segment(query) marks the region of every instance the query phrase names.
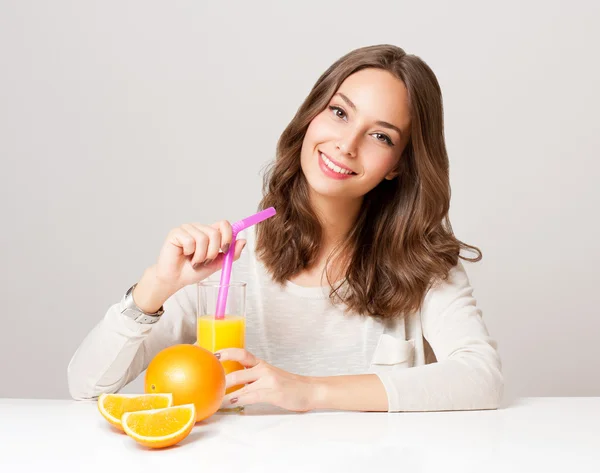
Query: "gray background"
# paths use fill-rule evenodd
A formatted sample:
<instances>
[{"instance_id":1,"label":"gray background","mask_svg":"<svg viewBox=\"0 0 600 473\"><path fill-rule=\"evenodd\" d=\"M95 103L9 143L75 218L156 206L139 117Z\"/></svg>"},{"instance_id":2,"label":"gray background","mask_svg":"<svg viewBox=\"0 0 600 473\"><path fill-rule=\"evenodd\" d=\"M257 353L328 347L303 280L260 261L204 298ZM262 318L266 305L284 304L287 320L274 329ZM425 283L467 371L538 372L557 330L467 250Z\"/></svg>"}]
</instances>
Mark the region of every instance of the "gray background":
<instances>
[{"instance_id":1,"label":"gray background","mask_svg":"<svg viewBox=\"0 0 600 473\"><path fill-rule=\"evenodd\" d=\"M600 396L600 320L598 306L598 239L600 70L597 63L599 5L594 1L316 2L90 2L1 0L0 5L0 54L1 260L0 397L67 398L66 367L71 356L88 331L154 261L169 229L189 221L238 220L254 211L261 195L261 168L274 157L276 141L319 75L336 59L352 49L371 44L392 43L422 57L435 71L444 92L447 145L451 161L452 206L450 215L457 237L483 249L484 261L467 267L490 332L497 338L504 364L507 396ZM139 390L140 378L127 389Z\"/></svg>"}]
</instances>

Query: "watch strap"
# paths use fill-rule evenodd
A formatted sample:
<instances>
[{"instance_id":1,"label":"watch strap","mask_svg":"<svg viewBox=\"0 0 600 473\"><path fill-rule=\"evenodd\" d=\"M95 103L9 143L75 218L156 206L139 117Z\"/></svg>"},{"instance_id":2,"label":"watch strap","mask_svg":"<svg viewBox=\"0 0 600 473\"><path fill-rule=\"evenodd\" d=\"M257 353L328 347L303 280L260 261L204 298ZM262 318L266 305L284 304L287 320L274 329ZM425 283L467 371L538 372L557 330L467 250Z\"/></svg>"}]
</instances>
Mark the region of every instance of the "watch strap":
<instances>
[{"instance_id":1,"label":"watch strap","mask_svg":"<svg viewBox=\"0 0 600 473\"><path fill-rule=\"evenodd\" d=\"M157 322L164 313L164 308L162 305L159 310L152 314L145 312L136 305L133 296L133 291L137 285L137 283L130 287L123 297L121 305L121 314L141 324L152 324Z\"/></svg>"}]
</instances>

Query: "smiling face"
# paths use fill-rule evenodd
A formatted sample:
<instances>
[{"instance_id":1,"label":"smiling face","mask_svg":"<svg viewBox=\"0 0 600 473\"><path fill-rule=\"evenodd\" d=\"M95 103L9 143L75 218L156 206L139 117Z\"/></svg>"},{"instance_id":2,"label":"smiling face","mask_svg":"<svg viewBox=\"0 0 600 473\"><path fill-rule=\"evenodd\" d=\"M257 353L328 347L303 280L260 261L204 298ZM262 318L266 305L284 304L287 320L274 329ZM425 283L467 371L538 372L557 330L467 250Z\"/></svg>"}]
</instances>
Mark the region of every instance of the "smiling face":
<instances>
[{"instance_id":1,"label":"smiling face","mask_svg":"<svg viewBox=\"0 0 600 473\"><path fill-rule=\"evenodd\" d=\"M301 153L301 167L312 191L324 197L361 198L385 179L392 179L398 174L394 171L409 138L410 128L410 116L407 91L402 81L385 70L371 68L359 71L346 78L328 104L311 122L304 137Z\"/></svg>"}]
</instances>

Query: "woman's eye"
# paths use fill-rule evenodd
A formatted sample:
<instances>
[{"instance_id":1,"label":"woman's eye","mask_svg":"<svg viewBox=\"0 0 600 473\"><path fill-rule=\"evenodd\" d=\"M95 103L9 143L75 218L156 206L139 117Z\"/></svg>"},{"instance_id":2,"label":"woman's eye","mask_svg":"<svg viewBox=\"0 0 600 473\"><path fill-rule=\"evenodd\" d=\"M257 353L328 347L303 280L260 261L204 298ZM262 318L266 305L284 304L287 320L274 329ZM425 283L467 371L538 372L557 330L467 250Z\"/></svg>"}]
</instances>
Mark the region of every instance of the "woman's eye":
<instances>
[{"instance_id":1,"label":"woman's eye","mask_svg":"<svg viewBox=\"0 0 600 473\"><path fill-rule=\"evenodd\" d=\"M336 115L336 117L343 119L346 115L345 111L341 108L337 106L331 106L327 107ZM393 146L394 144L388 136L384 134L380 133L374 133L377 137L376 139L381 142L388 144L389 146ZM379 138L382 137L383 139Z\"/></svg>"},{"instance_id":2,"label":"woman's eye","mask_svg":"<svg viewBox=\"0 0 600 473\"><path fill-rule=\"evenodd\" d=\"M377 136L385 138L382 140L378 138L375 138L379 141L385 142L386 143L391 146L393 145L393 143L390 138L386 135L381 133L375 133L376 137Z\"/></svg>"},{"instance_id":3,"label":"woman's eye","mask_svg":"<svg viewBox=\"0 0 600 473\"><path fill-rule=\"evenodd\" d=\"M329 109L334 112L334 113L338 118L342 118L346 115L345 114L344 110L339 107L335 106L329 106ZM341 115L337 113L337 112L341 112Z\"/></svg>"}]
</instances>

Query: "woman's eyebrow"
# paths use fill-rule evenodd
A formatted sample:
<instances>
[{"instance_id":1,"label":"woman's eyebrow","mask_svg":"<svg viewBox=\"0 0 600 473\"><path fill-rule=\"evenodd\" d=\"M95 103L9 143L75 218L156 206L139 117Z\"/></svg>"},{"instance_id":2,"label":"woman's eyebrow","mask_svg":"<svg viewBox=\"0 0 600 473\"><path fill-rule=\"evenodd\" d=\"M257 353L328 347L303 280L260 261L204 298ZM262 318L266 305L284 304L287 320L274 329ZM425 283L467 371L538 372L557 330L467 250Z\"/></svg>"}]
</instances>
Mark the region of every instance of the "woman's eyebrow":
<instances>
[{"instance_id":1,"label":"woman's eyebrow","mask_svg":"<svg viewBox=\"0 0 600 473\"><path fill-rule=\"evenodd\" d=\"M401 130L397 127L394 125L384 121L376 121L375 124L386 128L392 129L398 132L401 138L402 139L403 139L403 135ZM353 102L344 94L340 92L338 92L333 96L338 95L348 104L348 106L351 108L356 112L357 108Z\"/></svg>"}]
</instances>

